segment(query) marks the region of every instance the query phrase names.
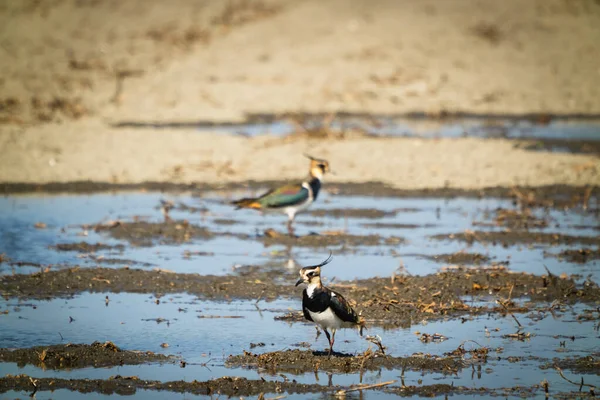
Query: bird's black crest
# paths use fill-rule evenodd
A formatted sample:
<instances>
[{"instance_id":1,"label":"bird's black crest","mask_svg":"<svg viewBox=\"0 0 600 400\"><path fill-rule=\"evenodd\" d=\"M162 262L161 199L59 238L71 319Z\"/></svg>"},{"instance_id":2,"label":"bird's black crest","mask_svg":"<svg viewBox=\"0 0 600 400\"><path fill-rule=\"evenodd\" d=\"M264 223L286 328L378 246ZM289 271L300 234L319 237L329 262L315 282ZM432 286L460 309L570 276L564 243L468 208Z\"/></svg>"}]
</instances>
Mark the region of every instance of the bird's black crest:
<instances>
[{"instance_id":1,"label":"bird's black crest","mask_svg":"<svg viewBox=\"0 0 600 400\"><path fill-rule=\"evenodd\" d=\"M323 266L331 262L332 258L332 252L330 251L329 257L325 260L317 265L309 266L302 268L303 270L312 269Z\"/></svg>"}]
</instances>

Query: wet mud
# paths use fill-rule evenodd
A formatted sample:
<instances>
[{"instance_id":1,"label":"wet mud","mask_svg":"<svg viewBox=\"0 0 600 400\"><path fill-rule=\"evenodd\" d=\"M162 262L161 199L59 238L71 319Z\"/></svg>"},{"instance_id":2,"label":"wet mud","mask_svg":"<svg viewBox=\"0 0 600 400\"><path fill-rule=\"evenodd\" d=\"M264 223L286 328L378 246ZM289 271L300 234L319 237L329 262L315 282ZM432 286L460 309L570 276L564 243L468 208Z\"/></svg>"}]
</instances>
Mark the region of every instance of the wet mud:
<instances>
[{"instance_id":1,"label":"wet mud","mask_svg":"<svg viewBox=\"0 0 600 400\"><path fill-rule=\"evenodd\" d=\"M28 348L12 349L0 349L0 362L13 362L21 367L30 364L46 369L70 369L90 367L107 367L125 365L135 365L153 362L174 362L176 358L147 351L130 351L121 349L111 342L95 342L90 345L84 344L75 344L40 346Z\"/></svg>"},{"instance_id":2,"label":"wet mud","mask_svg":"<svg viewBox=\"0 0 600 400\"><path fill-rule=\"evenodd\" d=\"M105 250L114 250L123 251L126 247L123 245L109 245L101 243L96 243L94 244L81 241L77 243L61 243L54 246L52 248L58 251L74 251L84 253L90 253Z\"/></svg>"},{"instance_id":3,"label":"wet mud","mask_svg":"<svg viewBox=\"0 0 600 400\"><path fill-rule=\"evenodd\" d=\"M465 231L465 232L435 235L431 236L432 239L441 240L457 240L471 244L476 242L502 245L506 247L514 245L525 244L548 244L553 245L568 244L566 245L578 244L590 246L600 246L600 237L580 236L568 235L556 233L546 233L522 231L507 231L497 232L475 231Z\"/></svg>"},{"instance_id":4,"label":"wet mud","mask_svg":"<svg viewBox=\"0 0 600 400\"><path fill-rule=\"evenodd\" d=\"M356 218L375 219L379 219L396 215L396 211L384 211L379 209L371 208L350 208L346 209L326 209L313 210L308 212L311 216L320 217L326 216L333 218Z\"/></svg>"},{"instance_id":5,"label":"wet mud","mask_svg":"<svg viewBox=\"0 0 600 400\"><path fill-rule=\"evenodd\" d=\"M386 237L379 235L356 235L348 234L342 231L330 231L300 236L290 236L287 232L269 229L262 233L254 235L235 233L221 233L213 232L206 228L190 224L185 221L168 221L160 223L138 222L126 222L119 221L106 225L97 224L95 230L116 239L125 240L134 246L151 246L155 244L179 244L189 242L194 239L208 240L217 236L235 237L245 240L257 240L267 246L278 245L308 247L348 246L376 246L384 244L391 245L402 243L405 239L398 237ZM77 244L60 246L64 249L81 251L92 250L94 247ZM221 221L221 225L229 225L236 223L232 220Z\"/></svg>"},{"instance_id":6,"label":"wet mud","mask_svg":"<svg viewBox=\"0 0 600 400\"><path fill-rule=\"evenodd\" d=\"M515 202L530 206L555 207L559 208L583 206L591 197L598 197L600 193L600 186L585 186L551 185L536 187L492 187L481 189L446 188L432 189L403 189L392 187L380 182L356 183L332 183L327 183L327 190L340 195L355 196L413 198L454 198L458 197L473 198L493 198L511 199ZM251 181L240 183L207 184L203 183L185 184L166 182L145 182L134 184L124 184L103 182L81 181L74 182L58 182L41 184L29 183L0 183L0 193L8 194L27 193L90 193L135 190L141 190L178 193L190 191L200 193L207 191L251 189L257 190L289 183L284 181Z\"/></svg>"},{"instance_id":7,"label":"wet mud","mask_svg":"<svg viewBox=\"0 0 600 400\"><path fill-rule=\"evenodd\" d=\"M491 258L485 255L478 253L456 252L458 253L446 254L441 254L427 257L433 260L442 263L457 265L480 265L485 264L490 262Z\"/></svg>"},{"instance_id":8,"label":"wet mud","mask_svg":"<svg viewBox=\"0 0 600 400\"><path fill-rule=\"evenodd\" d=\"M321 371L349 373L370 370L378 370L382 368L404 370L411 370L444 373L455 373L464 367L462 361L456 358L448 357L439 357L427 355L402 358L384 355L370 350L360 355L333 354L330 358L326 352L315 352L307 350L289 350L285 351L256 354L245 351L243 354L230 356L225 364L231 367L251 367L263 369L271 373L282 372L298 374Z\"/></svg>"},{"instance_id":9,"label":"wet mud","mask_svg":"<svg viewBox=\"0 0 600 400\"><path fill-rule=\"evenodd\" d=\"M50 299L90 293L105 293L113 300L111 293L144 293L156 295L189 293L202 299L220 301L251 300L259 312L268 310L276 320L305 323L301 310L290 307L269 310L268 302L281 298L301 299L302 288L293 286L297 278L297 268L284 268L283 251L262 249L260 245L298 248L301 262L313 256L311 248L334 247L336 255L356 251L379 255L414 246L404 253L419 252L410 231L400 231L409 241L386 229L415 229L432 226L435 233L444 232L439 225L427 225L416 219L405 223L385 221L401 212L424 212L419 209L397 209L390 211L366 208L313 210L315 216L363 220L357 223L351 220L348 231L333 230L291 238L280 224L280 232L270 229L254 234L237 233L235 225L244 222L216 213L205 218L189 214L190 221L166 219L162 222L148 222L131 217L131 222L120 221L86 226L102 235L87 243L58 243L56 250L86 253L71 263L82 263L81 267L65 264L46 265L16 261L25 265L40 266L40 273L0 275L0 294L6 299ZM567 219L554 233L529 231L543 228L555 230L547 214L529 212L528 207L577 207L577 213L595 214L598 200L593 195L595 188L521 189L503 192L519 206L512 210L506 208L484 209L482 225L507 228L502 232L471 231L432 236L439 240L452 240L456 243L435 243L443 254L416 256L451 266L434 265L435 273L417 276L390 273L388 277L334 281L330 287L340 292L367 322L366 335L382 328L408 328L425 321L460 323L480 319L475 317L505 318L517 330L512 318L528 323L555 313L569 315L569 322L599 321L600 287L578 271L589 266L579 266L564 273L553 258L546 274L536 275L512 271L501 265L493 265L496 257L509 257L490 250L477 250L485 253L458 251L466 246L459 242L527 246L536 249L538 255L557 257L566 261L584 263L599 259L600 237L578 235L573 229L592 229L593 217ZM371 344L361 342L360 350L369 349L356 355L337 353L330 358L322 351L306 350L325 348L322 336L317 345L304 342L286 345L299 349L256 354L241 350L251 341L259 352L265 350L258 335L232 349L225 366L277 373L308 374L319 371L349 373L387 370L442 374L469 374L470 362L502 357L486 347L467 354L460 348L433 356L417 353L407 357L396 357L382 354ZM261 393L334 393L344 387L298 384L291 378L277 381L224 378L201 382L161 382L118 376L107 380L67 379L35 379L38 390L66 389L75 391L131 394L139 390L156 390L232 396L255 396ZM111 366L129 364L173 362L171 358L152 353L115 350L109 345L95 343L91 345L45 346L16 350L0 349L0 361L28 364L51 369ZM106 257L100 252L125 251L131 246L150 246L158 244L193 244L197 247L180 246L156 257L157 266L177 269L182 267L170 262L222 253L203 241L210 239L227 243L226 237L240 239L260 249L259 265L237 265L224 276L208 275L201 269L216 260L207 258L184 274L158 268L133 269L126 265L150 267L155 265L127 259L128 255ZM545 390L539 385L500 389L479 389L441 384L410 386L398 386L373 389L402 396L450 394L535 397ZM557 367L580 374L598 374L598 353L585 357L555 358L545 368ZM0 390L36 391L28 376L7 376L0 379ZM526 328L512 336L498 334L496 338L525 342L540 334ZM195 214L205 212L205 208L176 205L174 209ZM126 241L125 245L110 246L101 242L109 238ZM220 226L212 231L202 226L205 220ZM13 318L18 309L7 306L4 313ZM561 246L562 253L544 245L541 251L535 244ZM451 204L447 213L454 215L463 211ZM428 332L456 338L442 329ZM469 192L467 196L487 196L485 191ZM230 318L234 316L214 314L203 318ZM129 307L128 299L110 306ZM136 249L130 257L136 259L145 249ZM358 226L375 229L360 235ZM123 268L96 267L102 263L115 265ZM426 209L432 222L436 208ZM157 220L162 220L157 207L152 205ZM585 223L584 228L574 228L573 223ZM267 254L274 258L262 265ZM459 195L460 191L449 190L447 194ZM388 337L390 349L396 343ZM94 268L85 267L93 259ZM541 357L536 363L550 361ZM342 184L343 190L355 190ZM402 197L406 192L393 192Z\"/></svg>"},{"instance_id":10,"label":"wet mud","mask_svg":"<svg viewBox=\"0 0 600 400\"><path fill-rule=\"evenodd\" d=\"M233 298L246 299L273 299L290 291L288 287L276 285L272 280L272 275L265 273L254 273L250 282L247 276L213 276L207 275L174 273L162 270L155 270L151 271L125 268L116 269L99 267L92 269L76 267L69 269L26 275L0 276L0 289L3 296L41 299L46 298L70 296L84 292L107 292L154 293L159 294L184 292L210 299L220 300Z\"/></svg>"},{"instance_id":11,"label":"wet mud","mask_svg":"<svg viewBox=\"0 0 600 400\"><path fill-rule=\"evenodd\" d=\"M33 378L26 375L9 376L0 378L0 394L12 390L31 392L31 393L64 389L85 393L93 393L131 395L142 389L164 392L181 393L187 393L199 395L250 396L256 396L262 393L280 393L284 391L288 393L316 393L331 390L318 385L302 384L294 382L289 382L258 380L251 380L239 377L224 377L207 381L195 381L191 382L181 381L164 382L151 380L142 380L135 376L123 376L117 375L105 380L97 379L79 379Z\"/></svg>"},{"instance_id":12,"label":"wet mud","mask_svg":"<svg viewBox=\"0 0 600 400\"><path fill-rule=\"evenodd\" d=\"M110 258L99 256L101 257L94 257L94 261L100 264L115 265L128 266L133 265L149 267L155 266L155 264L128 259Z\"/></svg>"},{"instance_id":13,"label":"wet mud","mask_svg":"<svg viewBox=\"0 0 600 400\"><path fill-rule=\"evenodd\" d=\"M596 353L585 357L571 357L563 359L556 359L540 368L547 369L559 367L561 369L568 370L575 373L584 374L591 374L600 375L600 353Z\"/></svg>"},{"instance_id":14,"label":"wet mud","mask_svg":"<svg viewBox=\"0 0 600 400\"><path fill-rule=\"evenodd\" d=\"M272 393L276 396L283 392L290 394L312 394L319 397L326 393L337 398L346 398L354 392L379 391L403 397L433 397L443 394L491 396L495 397L508 396L517 396L521 398L533 397L544 391L542 385L535 385L531 387L518 386L513 388L490 389L486 388L473 388L448 384L387 386L365 388L366 385L353 385L348 387L298 383L293 380L272 381L264 380L253 380L235 377L223 377L207 381L173 381L165 382L140 379L136 376L114 376L107 380L91 379L73 379L35 378L23 374L15 376L10 375L0 378L0 394L12 390L31 393L32 398L36 393L63 389L83 393L96 393L108 395L133 395L139 390L149 390L162 392L167 396L177 393L187 393L196 395L251 396L261 396ZM574 392L572 393L560 393L560 398L585 398L588 393ZM362 391L357 391L362 386Z\"/></svg>"},{"instance_id":15,"label":"wet mud","mask_svg":"<svg viewBox=\"0 0 600 400\"><path fill-rule=\"evenodd\" d=\"M570 262L579 263L585 263L589 261L596 260L600 259L600 249L581 248L579 249L573 249L565 250L556 255L559 259L563 259Z\"/></svg>"},{"instance_id":16,"label":"wet mud","mask_svg":"<svg viewBox=\"0 0 600 400\"><path fill-rule=\"evenodd\" d=\"M404 397L422 396L423 397L435 397L441 395L461 395L495 397L516 397L523 398L534 397L544 391L542 385L535 385L531 387L520 387L493 389L485 388L478 388L461 386L457 386L446 384L433 384L435 385L426 386L404 385L398 388L388 388L384 390L385 392Z\"/></svg>"},{"instance_id":17,"label":"wet mud","mask_svg":"<svg viewBox=\"0 0 600 400\"><path fill-rule=\"evenodd\" d=\"M365 223L360 225L366 228L379 229L407 229L426 228L430 228L436 225L431 224L420 225L416 224L391 223L379 222L377 223Z\"/></svg>"},{"instance_id":18,"label":"wet mud","mask_svg":"<svg viewBox=\"0 0 600 400\"><path fill-rule=\"evenodd\" d=\"M580 283L566 276L557 276L551 273L541 276L524 273L512 273L503 267L479 268L466 268L462 267L424 276L398 276L390 278L374 278L334 284L330 287L341 292L366 319L369 324L389 326L410 326L412 321L453 316L476 315L488 313L528 312L532 307L519 306L509 302L503 306L471 306L461 299L465 296L493 296L500 300L527 297L531 302L592 303L600 301L600 287L591 281ZM0 277L1 295L7 298L12 297L36 299L70 296L84 292L100 293L109 292L117 293L122 292L163 294L184 292L206 299L222 300L243 299L267 301L282 297L301 297L301 288L294 288L295 274L289 276L290 285L280 285L280 276L275 277L270 273L251 270L242 276L210 276L130 269L97 268L93 269L73 268L73 269L44 272L28 275L9 275ZM288 315L292 321L299 317L293 313Z\"/></svg>"},{"instance_id":19,"label":"wet mud","mask_svg":"<svg viewBox=\"0 0 600 400\"><path fill-rule=\"evenodd\" d=\"M576 154L591 154L600 155L600 142L592 140L571 140L549 139L539 139L535 140L525 140L517 142L516 147L532 151L543 151L564 152Z\"/></svg>"},{"instance_id":20,"label":"wet mud","mask_svg":"<svg viewBox=\"0 0 600 400\"><path fill-rule=\"evenodd\" d=\"M260 241L266 246L278 245L308 247L321 247L342 246L346 247L363 246L377 246L385 244L390 245L399 244L405 241L403 238L394 236L390 237L385 237L377 234L369 235L352 235L341 231L321 232L321 234L315 234L300 236L291 236L270 230L266 233L255 238ZM251 237L240 235L239 237L251 238Z\"/></svg>"},{"instance_id":21,"label":"wet mud","mask_svg":"<svg viewBox=\"0 0 600 400\"><path fill-rule=\"evenodd\" d=\"M494 211L493 222L489 223L485 223L475 222L474 225L489 226L502 226L511 229L520 229L527 230L533 228L543 228L547 227L549 223L546 219L537 217L533 215L530 208L520 209L515 210L509 209L499 208Z\"/></svg>"},{"instance_id":22,"label":"wet mud","mask_svg":"<svg viewBox=\"0 0 600 400\"><path fill-rule=\"evenodd\" d=\"M160 243L171 244L187 242L193 238L206 239L213 237L213 235L208 229L198 226L190 224L186 221L168 221L161 223L139 222L125 222L117 221L117 222L105 225L99 224L94 227L97 232L104 232L108 234L113 238L127 241L131 244L137 246L150 246L156 242Z\"/></svg>"}]
</instances>

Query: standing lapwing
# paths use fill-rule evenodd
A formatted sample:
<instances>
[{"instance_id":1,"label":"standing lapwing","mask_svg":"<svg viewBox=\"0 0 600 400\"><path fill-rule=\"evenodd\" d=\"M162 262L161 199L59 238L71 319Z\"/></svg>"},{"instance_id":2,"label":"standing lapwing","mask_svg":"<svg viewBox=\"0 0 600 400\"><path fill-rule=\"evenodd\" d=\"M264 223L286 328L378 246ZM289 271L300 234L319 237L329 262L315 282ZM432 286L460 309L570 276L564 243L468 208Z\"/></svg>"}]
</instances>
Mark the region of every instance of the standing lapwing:
<instances>
[{"instance_id":1,"label":"standing lapwing","mask_svg":"<svg viewBox=\"0 0 600 400\"><path fill-rule=\"evenodd\" d=\"M288 184L281 187L270 190L261 196L256 198L245 198L232 202L238 209L243 208L249 208L269 212L282 212L288 215L288 221L287 225L290 236L294 235L293 227L292 225L296 214L306 209L317 199L321 186L321 181L325 173L330 171L328 161L307 156L310 160L309 177L302 182Z\"/></svg>"},{"instance_id":2,"label":"standing lapwing","mask_svg":"<svg viewBox=\"0 0 600 400\"><path fill-rule=\"evenodd\" d=\"M300 270L300 274L301 278L297 281L296 286L306 282L307 286L303 292L303 298L302 305L304 317L308 320L312 321L321 326L324 331L329 342L329 355L331 355L335 338L336 330L342 328L358 328L361 336L365 323L363 319L359 316L356 313L340 293L334 291L322 285L320 275L321 267L329 263L332 258L331 253L327 259L318 265L305 267ZM330 336L328 329L332 331Z\"/></svg>"}]
</instances>

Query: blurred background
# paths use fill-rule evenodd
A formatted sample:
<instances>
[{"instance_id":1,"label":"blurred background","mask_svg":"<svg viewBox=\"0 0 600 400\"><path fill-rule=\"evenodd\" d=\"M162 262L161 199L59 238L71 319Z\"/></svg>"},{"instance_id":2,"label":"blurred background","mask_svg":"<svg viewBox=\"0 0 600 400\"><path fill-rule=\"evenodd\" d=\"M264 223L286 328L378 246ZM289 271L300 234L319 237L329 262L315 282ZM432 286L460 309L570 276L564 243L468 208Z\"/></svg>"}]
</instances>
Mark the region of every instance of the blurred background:
<instances>
[{"instance_id":1,"label":"blurred background","mask_svg":"<svg viewBox=\"0 0 600 400\"><path fill-rule=\"evenodd\" d=\"M304 171L303 150L329 159L341 174L332 179L342 181L382 181L400 187L478 187L513 184L587 183L596 179L600 169L597 157L570 159L555 154L553 159L520 149L600 154L600 2L593 0L382 0L374 1L358 0L172 0L7 0L0 2L0 182L21 183L88 181L139 183L145 181L210 182L289 179ZM373 136L524 138L534 140L521 143L445 142L437 147L435 142L362 142ZM480 174L483 159L491 170L519 164L519 168L457 180L463 170ZM311 139L335 139L324 144ZM369 169L355 163L358 156ZM555 139L580 140L571 144ZM260 136L253 142L241 138ZM286 140L269 142L272 136ZM382 158L388 164L377 167Z\"/></svg>"},{"instance_id":2,"label":"blurred background","mask_svg":"<svg viewBox=\"0 0 600 400\"><path fill-rule=\"evenodd\" d=\"M3 124L49 123L101 117L110 121L228 121L244 119L247 113L318 112L338 111L384 113L422 112L434 115L445 112L502 113L600 114L600 2L593 0L447 0L324 0L233 0L229 1L189 0L5 0L0 3L0 119Z\"/></svg>"}]
</instances>

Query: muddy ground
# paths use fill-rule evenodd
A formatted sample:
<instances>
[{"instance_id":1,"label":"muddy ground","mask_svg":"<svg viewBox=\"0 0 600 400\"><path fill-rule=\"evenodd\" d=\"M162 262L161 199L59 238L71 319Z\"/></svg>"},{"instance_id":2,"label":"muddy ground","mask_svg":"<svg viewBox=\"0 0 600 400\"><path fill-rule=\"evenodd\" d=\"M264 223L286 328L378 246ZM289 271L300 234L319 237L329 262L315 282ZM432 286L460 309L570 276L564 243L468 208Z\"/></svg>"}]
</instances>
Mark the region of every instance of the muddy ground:
<instances>
[{"instance_id":1,"label":"muddy ground","mask_svg":"<svg viewBox=\"0 0 600 400\"><path fill-rule=\"evenodd\" d=\"M580 186L558 185L535 186L491 187L480 189L446 188L424 189L404 189L393 187L382 182L348 183L328 183L325 190L331 193L342 195L357 196L412 198L453 198L457 197L474 198L494 197L513 200L514 204L530 207L534 206L564 208L584 207L596 213L600 212L599 203L589 203L591 199L600 197L600 186L596 185ZM0 193L8 194L31 193L89 193L139 190L173 192L191 191L199 196L206 192L218 190L222 191L243 189L258 190L288 183L288 181L250 181L242 183L233 183L227 182L219 184L201 183L186 184L167 182L146 182L135 184L123 184L108 182L80 181L44 183L37 184L27 183L0 183ZM375 217L385 212L374 209L359 209L357 210L337 210L338 215L343 216ZM314 215L318 215L322 211L308 210ZM190 211L202 211L206 209L196 209L187 207Z\"/></svg>"},{"instance_id":2,"label":"muddy ground","mask_svg":"<svg viewBox=\"0 0 600 400\"><path fill-rule=\"evenodd\" d=\"M589 306L572 317L577 320L599 320L600 288L597 283L550 270L543 276L510 271L505 265L494 265L492 257L474 252L460 252L430 256L435 260L448 265L436 273L422 276L396 275L389 277L336 282L330 286L341 292L367 321L367 326L408 327L422 321L455 318L464 321L478 315L514 316L515 340L526 340L527 331L518 324L532 314L547 315L568 310L572 304L583 303ZM0 293L4 298L45 299L73 296L87 292L106 293L108 302L112 293L147 293L159 296L175 293L188 293L203 299L226 301L242 299L255 301L257 308L268 308L269 301L281 298L300 297L302 289L293 287L298 272L282 268L275 271L248 265L231 275L223 276L177 273L157 268L151 269L93 267L47 268L33 274L4 275L0 277ZM582 263L597 259L600 241L597 237L535 232L538 227L550 226L551 221L544 217L533 217L529 210L535 206L597 210L597 188L548 187L538 189L518 188L483 191L443 191L448 196L484 197L492 194L514 199L515 210L497 209L483 215L482 225L503 228L500 232L466 231L436 236L432 239L502 244L506 247L537 244L566 245L572 248L550 255ZM264 370L274 374L300 374L320 371L350 373L386 369L454 374L475 364L484 365L489 357L502 358L501 351L481 346L468 350L460 346L452 352L439 356L413 354L407 357L396 357L384 354L374 342L364 353L356 355L336 353L330 358L322 351L288 350L264 353L247 351L229 356L225 366ZM140 221L135 217L130 221L120 220L81 227L99 232L108 238L123 240L133 246L150 246L163 243L174 244L208 240L221 234L259 243L319 248L344 245L336 250L343 253L357 246L386 246L391 250L406 239L397 236L355 235L333 231L294 237L272 229L252 234L214 232L202 226L168 218L161 222ZM0 392L15 389L24 391L66 389L84 392L131 394L143 389L234 396L248 396L263 393L334 393L349 387L298 384L295 380L271 381L224 378L201 382L160 382L120 376L105 380L31 379L26 375L0 377ZM175 362L174 358L149 352L124 351L108 342L88 345L55 345L13 350L0 349L0 361L14 362L21 366L28 364L54 369L108 366L154 362ZM424 385L374 389L403 396L445 394L521 395L533 396L544 391L543 386L502 389L477 389L446 385ZM560 368L576 373L597 374L600 355L591 353L588 357L548 360L543 368ZM369 221L412 210L382 211L374 208L333 209L333 218L360 218L378 229L386 229L386 223ZM57 244L55 251L75 251L95 257L95 251L122 251L127 245L109 245L98 241ZM391 189L375 184L371 195L409 196L409 192ZM301 311L281 312L275 319L287 321L304 321ZM98 257L97 264L107 263L138 265L125 259ZM339 185L337 193L365 194L351 185ZM177 205L178 211L197 213L207 211L203 208ZM440 190L418 192L421 197L440 196ZM238 222L224 218L219 224L225 228ZM486 300L484 304L469 302L465 298ZM99 189L93 185L77 187L82 190ZM314 210L313 215L319 216L326 211ZM423 336L421 340L437 340Z\"/></svg>"},{"instance_id":3,"label":"muddy ground","mask_svg":"<svg viewBox=\"0 0 600 400\"><path fill-rule=\"evenodd\" d=\"M70 243L58 244L55 246L53 248L59 251L74 251L83 253L87 253L96 252L100 250L124 250L125 246L123 245L109 245L102 243L97 243L93 244L82 241L78 243Z\"/></svg>"},{"instance_id":4,"label":"muddy ground","mask_svg":"<svg viewBox=\"0 0 600 400\"><path fill-rule=\"evenodd\" d=\"M363 354L358 356L335 354L329 357L327 352L316 352L305 350L290 350L259 354L245 352L241 355L230 356L227 360L227 365L233 367L251 367L260 368L273 373L278 372L288 372L294 374L299 374L309 371L326 371L348 373L369 370L378 370L382 368L395 369L400 371L409 370L436 372L448 374L455 373L465 366L459 357L438 357L432 356L394 357L382 354L377 349L373 351L369 350Z\"/></svg>"},{"instance_id":5,"label":"muddy ground","mask_svg":"<svg viewBox=\"0 0 600 400\"><path fill-rule=\"evenodd\" d=\"M452 265L479 265L487 263L491 261L490 257L483 254L477 253L458 252L451 254L441 254L434 256L428 257L441 263L451 264Z\"/></svg>"},{"instance_id":6,"label":"muddy ground","mask_svg":"<svg viewBox=\"0 0 600 400\"><path fill-rule=\"evenodd\" d=\"M46 369L69 369L89 367L99 368L113 366L142 364L152 362L175 362L175 358L147 351L133 351L123 350L111 342L95 342L90 345L82 344L74 344L43 346L21 349L0 349L0 362L14 362L21 367L27 364L34 365Z\"/></svg>"},{"instance_id":7,"label":"muddy ground","mask_svg":"<svg viewBox=\"0 0 600 400\"><path fill-rule=\"evenodd\" d=\"M600 259L600 249L581 248L579 249L573 249L565 250L556 255L560 259L565 259L570 262L583 263L589 262L588 261Z\"/></svg>"},{"instance_id":8,"label":"muddy ground","mask_svg":"<svg viewBox=\"0 0 600 400\"><path fill-rule=\"evenodd\" d=\"M514 245L545 244L558 245L562 244L571 245L591 245L596 246L600 245L600 237L578 236L568 235L556 233L535 233L523 231L510 231L496 232L474 231L468 231L463 233L455 233L444 235L436 235L432 236L433 239L442 240L456 240L463 241L470 244L477 242L483 243L500 244L505 247Z\"/></svg>"},{"instance_id":9,"label":"muddy ground","mask_svg":"<svg viewBox=\"0 0 600 400\"><path fill-rule=\"evenodd\" d=\"M291 382L279 382L260 380L251 380L235 377L227 377L201 382L196 381L190 382L181 381L167 382L142 380L135 376L126 377L118 375L106 380L94 379L70 379L40 378L34 379L26 375L0 377L0 393L11 390L35 392L40 391L51 391L59 389L66 389L83 393L93 392L107 394L131 395L142 389L180 393L189 393L199 395L252 396L260 395L262 393L279 393L283 391L290 393L315 393L324 391L321 385L310 385Z\"/></svg>"},{"instance_id":10,"label":"muddy ground","mask_svg":"<svg viewBox=\"0 0 600 400\"><path fill-rule=\"evenodd\" d=\"M0 379L0 393L4 393L10 390L29 392L33 395L38 391L51 391L59 389L66 389L83 393L94 393L128 395L133 395L139 390L151 390L163 392L188 393L199 395L250 396L260 396L268 393L279 394L283 392L292 394L297 393L312 393L316 396L322 396L324 393L344 398L346 394L368 385L353 385L349 387L335 386L325 386L314 384L302 384L286 379L282 381L250 380L245 378L231 377L224 377L212 380L199 382L172 381L168 382L142 380L135 376L115 376L108 380L90 379L77 379L33 378L24 374L15 376L6 376ZM379 390L405 397L419 396L428 397L443 394L464 394L489 395L494 396L526 394L531 395L542 389L537 385L530 388L500 389L475 389L445 384L405 386L399 388L388 389L384 387L366 388L362 390Z\"/></svg>"},{"instance_id":11,"label":"muddy ground","mask_svg":"<svg viewBox=\"0 0 600 400\"><path fill-rule=\"evenodd\" d=\"M535 303L543 302L538 308L549 311L548 304L555 302L555 306L580 302L596 304L600 301L600 288L593 282L578 283L572 278L551 274L542 276L510 272L503 267L473 269L459 268L424 276L397 276L390 278L376 278L336 283L331 287L342 292L369 323L388 326L409 326L415 320L432 319L450 316L458 317L486 313L526 312L536 308ZM0 281L1 295L5 297L16 297L24 299L41 299L65 296L71 296L85 292L99 293L110 292L150 293L160 295L185 292L206 299L219 300L244 299L262 301L272 300L279 297L300 296L302 290L291 285L296 280L296 274L289 274L290 285L279 284L282 277L274 274L250 269L248 273L241 276L209 276L123 268L119 269L93 268L75 268L24 275L1 276ZM486 297L492 295L505 304L489 307L471 307L460 298L465 295ZM516 305L509 300L527 296L534 304L529 306Z\"/></svg>"}]
</instances>

